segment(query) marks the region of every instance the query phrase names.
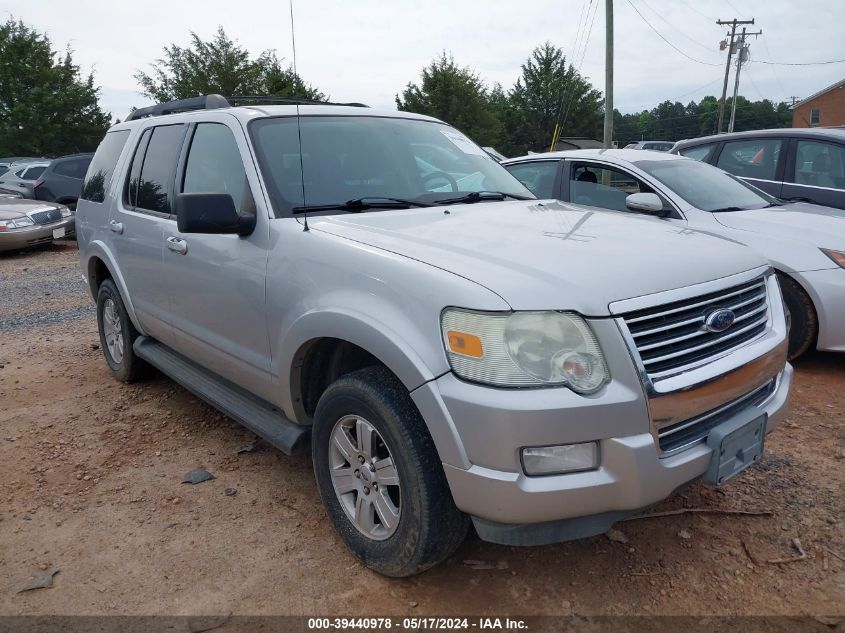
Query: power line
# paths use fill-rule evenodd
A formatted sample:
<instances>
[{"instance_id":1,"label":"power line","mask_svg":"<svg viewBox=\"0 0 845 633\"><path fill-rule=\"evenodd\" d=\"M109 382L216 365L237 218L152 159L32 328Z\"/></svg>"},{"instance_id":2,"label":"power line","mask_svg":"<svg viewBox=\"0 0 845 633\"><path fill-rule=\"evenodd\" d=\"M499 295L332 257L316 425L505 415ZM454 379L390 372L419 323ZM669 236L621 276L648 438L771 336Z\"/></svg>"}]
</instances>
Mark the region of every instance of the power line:
<instances>
[{"instance_id":1,"label":"power line","mask_svg":"<svg viewBox=\"0 0 845 633\"><path fill-rule=\"evenodd\" d=\"M683 4L701 16L708 20L708 23L715 24L716 20L698 10L694 5L695 4L687 1L689 0L681 0Z\"/></svg>"},{"instance_id":2,"label":"power line","mask_svg":"<svg viewBox=\"0 0 845 633\"><path fill-rule=\"evenodd\" d=\"M832 60L813 62L778 62L762 60L750 60L754 63L759 63L780 66L806 66L823 65L839 63L845 63L845 59L840 59L836 60Z\"/></svg>"},{"instance_id":3,"label":"power line","mask_svg":"<svg viewBox=\"0 0 845 633\"><path fill-rule=\"evenodd\" d=\"M721 66L721 64L708 62L697 59L689 55L675 45L663 36L643 15L632 2L631 0L626 0L629 4L639 16L649 27L653 31L666 43L672 48L685 57L699 64L711 66Z\"/></svg>"},{"instance_id":4,"label":"power line","mask_svg":"<svg viewBox=\"0 0 845 633\"><path fill-rule=\"evenodd\" d=\"M688 35L682 30L675 26L659 13L652 8L645 0L640 0L641 4L646 7L666 24L674 30L681 34L685 38L702 48L710 52L715 52L713 47L702 44Z\"/></svg>"},{"instance_id":5,"label":"power line","mask_svg":"<svg viewBox=\"0 0 845 633\"><path fill-rule=\"evenodd\" d=\"M647 104L643 104L636 106L627 106L630 108L642 108L659 105L666 101L677 102L681 99L687 96L698 92L722 80L721 76L699 87L682 94L672 99L665 99L659 102L655 102Z\"/></svg>"},{"instance_id":6,"label":"power line","mask_svg":"<svg viewBox=\"0 0 845 633\"><path fill-rule=\"evenodd\" d=\"M776 70L775 66L770 66L771 70L779 86L781 91L780 96L786 96L787 92L784 87L782 83ZM772 56L767 44L767 38L764 36L760 36L767 55L767 57L771 62Z\"/></svg>"}]
</instances>

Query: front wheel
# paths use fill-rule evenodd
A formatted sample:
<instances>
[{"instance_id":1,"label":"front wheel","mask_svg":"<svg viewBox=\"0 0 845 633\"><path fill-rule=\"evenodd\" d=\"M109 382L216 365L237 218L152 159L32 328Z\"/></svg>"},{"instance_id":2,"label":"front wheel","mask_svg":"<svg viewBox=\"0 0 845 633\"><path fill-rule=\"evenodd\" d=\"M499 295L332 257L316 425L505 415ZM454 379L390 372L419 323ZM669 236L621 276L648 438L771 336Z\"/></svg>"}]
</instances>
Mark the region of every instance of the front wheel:
<instances>
[{"instance_id":1,"label":"front wheel","mask_svg":"<svg viewBox=\"0 0 845 633\"><path fill-rule=\"evenodd\" d=\"M312 457L319 490L329 519L346 544L367 566L387 576L400 577L416 574L446 559L464 541L470 520L455 506L433 441L423 420L402 384L385 368L371 367L343 376L329 387L320 399L315 413L312 440Z\"/></svg>"},{"instance_id":2,"label":"front wheel","mask_svg":"<svg viewBox=\"0 0 845 633\"><path fill-rule=\"evenodd\" d=\"M812 301L800 285L791 278L783 274L777 274L784 301L790 316L790 326L788 350L788 360L792 361L805 353L815 342L818 332L818 319Z\"/></svg>"}]
</instances>

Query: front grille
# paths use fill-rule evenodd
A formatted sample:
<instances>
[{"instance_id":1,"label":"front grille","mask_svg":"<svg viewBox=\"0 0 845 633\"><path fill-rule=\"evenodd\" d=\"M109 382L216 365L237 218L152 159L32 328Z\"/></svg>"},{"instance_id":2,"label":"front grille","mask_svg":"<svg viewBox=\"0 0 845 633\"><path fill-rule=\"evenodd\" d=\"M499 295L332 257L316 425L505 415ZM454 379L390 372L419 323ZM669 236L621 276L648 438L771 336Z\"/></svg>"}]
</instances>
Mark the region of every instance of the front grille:
<instances>
[{"instance_id":1,"label":"front grille","mask_svg":"<svg viewBox=\"0 0 845 633\"><path fill-rule=\"evenodd\" d=\"M754 339L766 330L768 317L768 305L765 278L759 278L731 288L655 307L635 311L622 315L636 346L645 369L652 380L676 374L698 365ZM724 331L712 332L705 329L704 324L709 313L721 308L733 310L735 317L733 324Z\"/></svg>"},{"instance_id":2,"label":"front grille","mask_svg":"<svg viewBox=\"0 0 845 633\"><path fill-rule=\"evenodd\" d=\"M48 210L32 212L27 215L37 224L47 224L59 221L62 219L61 212L58 208L48 209Z\"/></svg>"},{"instance_id":3,"label":"front grille","mask_svg":"<svg viewBox=\"0 0 845 633\"><path fill-rule=\"evenodd\" d=\"M767 400L776 389L777 379L773 379L767 383L745 395L735 400L710 411L681 422L660 429L658 433L658 443L660 448L664 453L678 450L706 437L714 427L750 406L758 406Z\"/></svg>"}]
</instances>

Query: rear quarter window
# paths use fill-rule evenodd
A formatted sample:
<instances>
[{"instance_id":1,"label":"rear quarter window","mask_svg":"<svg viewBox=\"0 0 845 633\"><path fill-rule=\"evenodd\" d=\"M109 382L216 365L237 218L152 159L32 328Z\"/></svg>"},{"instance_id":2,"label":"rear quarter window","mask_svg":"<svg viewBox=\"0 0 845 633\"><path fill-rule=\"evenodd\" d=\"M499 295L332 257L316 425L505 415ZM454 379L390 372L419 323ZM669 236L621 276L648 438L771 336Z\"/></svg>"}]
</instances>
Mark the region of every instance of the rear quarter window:
<instances>
[{"instance_id":1,"label":"rear quarter window","mask_svg":"<svg viewBox=\"0 0 845 633\"><path fill-rule=\"evenodd\" d=\"M52 172L58 175L80 179L84 178L91 160L90 158L77 158L58 161L53 167Z\"/></svg>"},{"instance_id":2,"label":"rear quarter window","mask_svg":"<svg viewBox=\"0 0 845 633\"><path fill-rule=\"evenodd\" d=\"M680 149L678 153L683 156L689 158L699 161L707 161L712 154L715 144L709 144L707 145L701 145L688 148Z\"/></svg>"},{"instance_id":3,"label":"rear quarter window","mask_svg":"<svg viewBox=\"0 0 845 633\"><path fill-rule=\"evenodd\" d=\"M102 203L118 160L129 135L130 130L120 130L107 133L96 152L87 171L80 198L88 201Z\"/></svg>"}]
</instances>

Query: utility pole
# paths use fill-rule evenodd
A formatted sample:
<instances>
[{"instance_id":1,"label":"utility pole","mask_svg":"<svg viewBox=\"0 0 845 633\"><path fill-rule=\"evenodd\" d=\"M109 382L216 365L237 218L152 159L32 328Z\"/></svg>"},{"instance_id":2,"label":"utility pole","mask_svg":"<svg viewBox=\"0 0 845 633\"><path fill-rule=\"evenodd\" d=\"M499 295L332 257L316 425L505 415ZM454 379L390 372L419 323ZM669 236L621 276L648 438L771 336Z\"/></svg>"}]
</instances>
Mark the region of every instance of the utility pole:
<instances>
[{"instance_id":1,"label":"utility pole","mask_svg":"<svg viewBox=\"0 0 845 633\"><path fill-rule=\"evenodd\" d=\"M605 111L603 135L603 148L612 148L613 126L613 0L606 0L606 58L605 63L606 67L605 78Z\"/></svg>"},{"instance_id":2,"label":"utility pole","mask_svg":"<svg viewBox=\"0 0 845 633\"><path fill-rule=\"evenodd\" d=\"M730 21L717 20L717 25L723 26L727 25L731 26L730 40L727 47L728 52L725 70L725 74L721 99L719 103L719 112L717 132L722 133L724 115L731 58L734 50L734 40L736 29L738 25L748 24L753 25L754 19L745 21L734 19Z\"/></svg>"},{"instance_id":3,"label":"utility pole","mask_svg":"<svg viewBox=\"0 0 845 633\"><path fill-rule=\"evenodd\" d=\"M735 75L735 81L728 132L733 132L735 119L736 104L741 68L743 63L747 61L748 53L748 44L746 44L746 36L751 35L756 36L762 34L762 30L755 33L746 33L746 28L743 26L737 57L737 69Z\"/></svg>"}]
</instances>

